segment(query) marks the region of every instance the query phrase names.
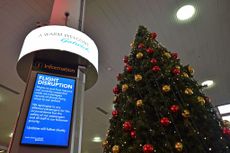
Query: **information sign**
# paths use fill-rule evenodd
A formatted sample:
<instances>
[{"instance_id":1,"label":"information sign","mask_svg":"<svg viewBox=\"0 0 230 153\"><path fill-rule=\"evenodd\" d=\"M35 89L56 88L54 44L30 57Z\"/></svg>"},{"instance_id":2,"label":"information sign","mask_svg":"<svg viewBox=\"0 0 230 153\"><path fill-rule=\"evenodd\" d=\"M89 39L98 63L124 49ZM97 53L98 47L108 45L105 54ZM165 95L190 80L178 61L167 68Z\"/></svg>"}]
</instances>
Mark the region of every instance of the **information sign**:
<instances>
[{"instance_id":1,"label":"information sign","mask_svg":"<svg viewBox=\"0 0 230 153\"><path fill-rule=\"evenodd\" d=\"M60 146L67 147L69 142L70 126L71 124L72 110L74 98L75 84L75 79L50 75L42 74L37 74L37 75L31 99L26 121L21 141L21 144L43 145L56 146Z\"/></svg>"}]
</instances>

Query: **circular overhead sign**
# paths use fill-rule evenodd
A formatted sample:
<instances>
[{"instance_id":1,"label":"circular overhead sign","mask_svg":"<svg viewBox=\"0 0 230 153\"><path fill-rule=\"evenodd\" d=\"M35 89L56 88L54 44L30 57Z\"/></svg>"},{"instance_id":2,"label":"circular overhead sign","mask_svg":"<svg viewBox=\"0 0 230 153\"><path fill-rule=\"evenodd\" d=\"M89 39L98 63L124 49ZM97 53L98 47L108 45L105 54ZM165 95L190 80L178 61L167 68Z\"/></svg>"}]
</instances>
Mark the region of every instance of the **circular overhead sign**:
<instances>
[{"instance_id":1,"label":"circular overhead sign","mask_svg":"<svg viewBox=\"0 0 230 153\"><path fill-rule=\"evenodd\" d=\"M86 89L91 87L96 82L98 75L98 51L97 47L92 39L82 32L72 28L64 26L54 25L49 25L51 26L46 26L38 28L30 32L26 37L24 41L20 55L18 59L17 68L18 73L22 80L26 81L30 66L31 63L36 56L39 56L39 59L44 59L57 62L63 62L66 64L76 64L81 65L86 67Z\"/></svg>"}]
</instances>

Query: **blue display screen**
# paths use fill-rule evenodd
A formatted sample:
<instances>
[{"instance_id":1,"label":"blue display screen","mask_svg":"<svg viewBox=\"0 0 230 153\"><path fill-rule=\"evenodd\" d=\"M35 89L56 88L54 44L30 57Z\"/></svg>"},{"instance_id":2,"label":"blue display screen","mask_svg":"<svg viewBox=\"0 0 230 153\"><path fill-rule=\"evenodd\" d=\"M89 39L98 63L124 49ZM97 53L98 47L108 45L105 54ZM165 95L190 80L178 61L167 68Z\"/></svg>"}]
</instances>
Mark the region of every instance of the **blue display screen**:
<instances>
[{"instance_id":1,"label":"blue display screen","mask_svg":"<svg viewBox=\"0 0 230 153\"><path fill-rule=\"evenodd\" d=\"M28 112L21 141L21 144L45 145L56 146L60 146L67 147L69 142L70 125L71 125L72 110L74 98L75 84L75 80L68 78L49 75L41 74L37 74L37 75Z\"/></svg>"}]
</instances>

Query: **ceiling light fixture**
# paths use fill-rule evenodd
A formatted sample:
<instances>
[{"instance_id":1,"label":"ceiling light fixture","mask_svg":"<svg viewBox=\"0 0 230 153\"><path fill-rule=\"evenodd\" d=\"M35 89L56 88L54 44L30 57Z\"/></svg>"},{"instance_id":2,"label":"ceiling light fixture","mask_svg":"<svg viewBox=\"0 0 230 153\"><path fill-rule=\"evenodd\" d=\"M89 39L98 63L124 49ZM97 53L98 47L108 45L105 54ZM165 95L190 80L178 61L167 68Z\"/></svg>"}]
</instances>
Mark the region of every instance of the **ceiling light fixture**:
<instances>
[{"instance_id":1,"label":"ceiling light fixture","mask_svg":"<svg viewBox=\"0 0 230 153\"><path fill-rule=\"evenodd\" d=\"M176 14L178 19L183 21L186 20L190 19L195 13L195 10L194 6L190 5L184 5L186 6L182 6L177 12L177 14Z\"/></svg>"},{"instance_id":2,"label":"ceiling light fixture","mask_svg":"<svg viewBox=\"0 0 230 153\"><path fill-rule=\"evenodd\" d=\"M102 142L101 137L94 137L92 141L95 142L101 142L101 140Z\"/></svg>"},{"instance_id":3,"label":"ceiling light fixture","mask_svg":"<svg viewBox=\"0 0 230 153\"><path fill-rule=\"evenodd\" d=\"M222 119L225 120L229 121L230 123L230 115L226 116L222 116Z\"/></svg>"},{"instance_id":4,"label":"ceiling light fixture","mask_svg":"<svg viewBox=\"0 0 230 153\"><path fill-rule=\"evenodd\" d=\"M212 80L207 80L203 82L200 84L206 88L209 88L213 86L214 85L214 81Z\"/></svg>"},{"instance_id":5,"label":"ceiling light fixture","mask_svg":"<svg viewBox=\"0 0 230 153\"><path fill-rule=\"evenodd\" d=\"M0 150L0 153L6 152L5 151L5 150Z\"/></svg>"},{"instance_id":6,"label":"ceiling light fixture","mask_svg":"<svg viewBox=\"0 0 230 153\"><path fill-rule=\"evenodd\" d=\"M222 105L218 106L218 109L221 115L228 114L230 113L230 104L224 104L226 105Z\"/></svg>"},{"instance_id":7,"label":"ceiling light fixture","mask_svg":"<svg viewBox=\"0 0 230 153\"><path fill-rule=\"evenodd\" d=\"M13 133L10 133L9 136L11 139L13 135Z\"/></svg>"}]
</instances>

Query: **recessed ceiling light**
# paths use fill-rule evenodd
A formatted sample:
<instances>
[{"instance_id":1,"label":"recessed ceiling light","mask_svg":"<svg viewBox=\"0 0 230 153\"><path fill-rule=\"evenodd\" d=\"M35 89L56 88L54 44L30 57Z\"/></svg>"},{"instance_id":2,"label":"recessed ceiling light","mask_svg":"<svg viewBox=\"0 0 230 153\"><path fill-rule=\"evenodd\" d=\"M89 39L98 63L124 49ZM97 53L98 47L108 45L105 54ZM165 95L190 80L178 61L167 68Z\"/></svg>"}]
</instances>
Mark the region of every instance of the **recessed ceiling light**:
<instances>
[{"instance_id":1,"label":"recessed ceiling light","mask_svg":"<svg viewBox=\"0 0 230 153\"><path fill-rule=\"evenodd\" d=\"M209 88L213 86L214 85L214 81L212 80L207 80L203 82L202 81L201 85L207 88Z\"/></svg>"},{"instance_id":2,"label":"recessed ceiling light","mask_svg":"<svg viewBox=\"0 0 230 153\"><path fill-rule=\"evenodd\" d=\"M225 120L229 121L230 123L230 115L226 115L228 116L222 116L222 119Z\"/></svg>"},{"instance_id":3,"label":"recessed ceiling light","mask_svg":"<svg viewBox=\"0 0 230 153\"><path fill-rule=\"evenodd\" d=\"M101 140L102 142L101 137L94 137L92 141L95 142L101 142Z\"/></svg>"},{"instance_id":4,"label":"recessed ceiling light","mask_svg":"<svg viewBox=\"0 0 230 153\"><path fill-rule=\"evenodd\" d=\"M195 10L194 6L190 5L186 5L184 6L183 6L178 10L176 16L177 14L177 18L180 20L186 20L190 18L195 14Z\"/></svg>"},{"instance_id":5,"label":"recessed ceiling light","mask_svg":"<svg viewBox=\"0 0 230 153\"><path fill-rule=\"evenodd\" d=\"M230 112L230 104L224 104L226 105L222 105L218 106L218 111L219 109L220 114L229 114Z\"/></svg>"},{"instance_id":6,"label":"recessed ceiling light","mask_svg":"<svg viewBox=\"0 0 230 153\"><path fill-rule=\"evenodd\" d=\"M13 133L10 133L9 136L11 139L13 135Z\"/></svg>"}]
</instances>

